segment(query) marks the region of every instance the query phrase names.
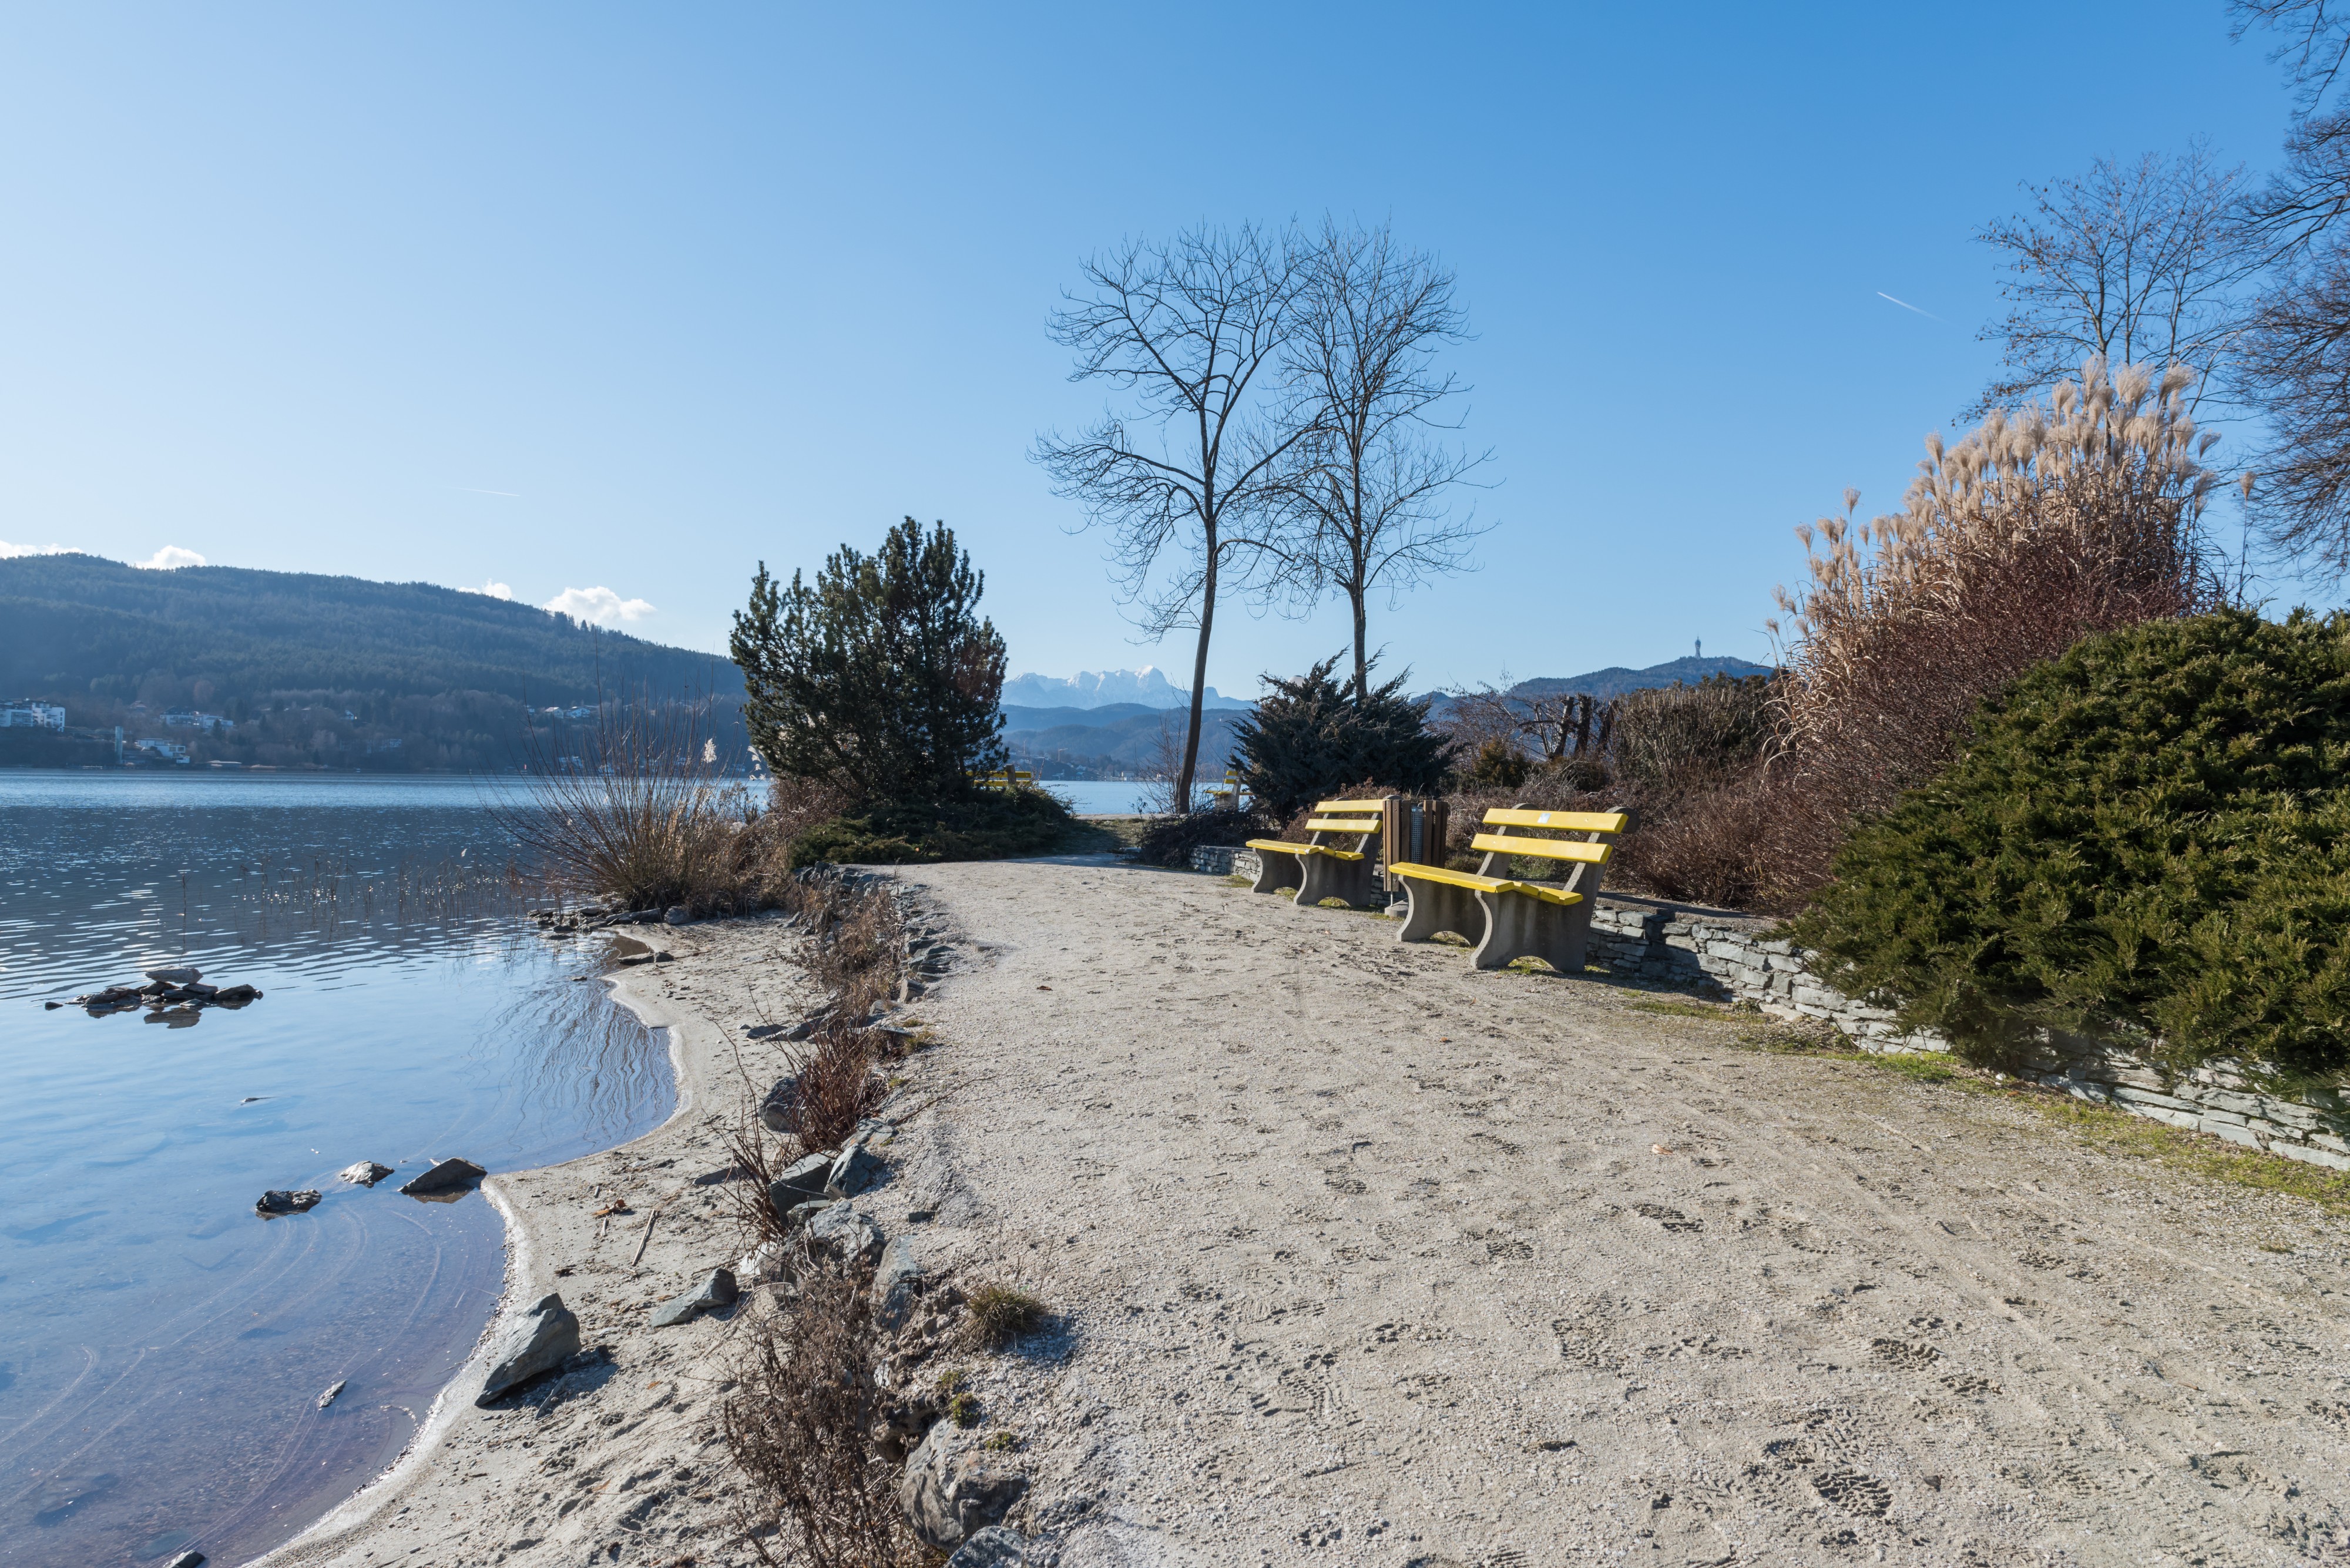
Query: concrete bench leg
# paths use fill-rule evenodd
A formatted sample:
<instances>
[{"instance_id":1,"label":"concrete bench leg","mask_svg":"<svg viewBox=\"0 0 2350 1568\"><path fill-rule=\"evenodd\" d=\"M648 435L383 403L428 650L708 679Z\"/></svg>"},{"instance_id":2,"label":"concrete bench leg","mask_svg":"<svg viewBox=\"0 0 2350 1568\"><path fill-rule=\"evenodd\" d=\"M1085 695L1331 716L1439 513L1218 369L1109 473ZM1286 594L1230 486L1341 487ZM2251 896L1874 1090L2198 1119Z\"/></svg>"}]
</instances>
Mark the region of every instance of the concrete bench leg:
<instances>
[{"instance_id":1,"label":"concrete bench leg","mask_svg":"<svg viewBox=\"0 0 2350 1568\"><path fill-rule=\"evenodd\" d=\"M1397 936L1401 942L1427 941L1440 931L1451 931L1471 941L1482 936L1486 919L1472 891L1454 886L1404 877L1403 881L1409 902L1408 915Z\"/></svg>"},{"instance_id":2,"label":"concrete bench leg","mask_svg":"<svg viewBox=\"0 0 2350 1568\"><path fill-rule=\"evenodd\" d=\"M1337 898L1355 909L1369 906L1373 894L1371 863L1368 858L1350 861L1328 856L1298 857L1305 864L1305 878L1295 901L1302 907L1316 907L1326 898Z\"/></svg>"},{"instance_id":3,"label":"concrete bench leg","mask_svg":"<svg viewBox=\"0 0 2350 1568\"><path fill-rule=\"evenodd\" d=\"M1478 892L1475 897L1486 914L1486 929L1472 956L1473 966L1482 970L1502 969L1521 957L1539 957L1562 974L1579 975L1583 972L1589 919L1590 899L1564 907L1545 900L1514 894Z\"/></svg>"},{"instance_id":4,"label":"concrete bench leg","mask_svg":"<svg viewBox=\"0 0 2350 1568\"><path fill-rule=\"evenodd\" d=\"M1259 850L1260 871L1250 891L1256 893L1277 893L1285 889L1302 887L1306 879L1300 856Z\"/></svg>"}]
</instances>

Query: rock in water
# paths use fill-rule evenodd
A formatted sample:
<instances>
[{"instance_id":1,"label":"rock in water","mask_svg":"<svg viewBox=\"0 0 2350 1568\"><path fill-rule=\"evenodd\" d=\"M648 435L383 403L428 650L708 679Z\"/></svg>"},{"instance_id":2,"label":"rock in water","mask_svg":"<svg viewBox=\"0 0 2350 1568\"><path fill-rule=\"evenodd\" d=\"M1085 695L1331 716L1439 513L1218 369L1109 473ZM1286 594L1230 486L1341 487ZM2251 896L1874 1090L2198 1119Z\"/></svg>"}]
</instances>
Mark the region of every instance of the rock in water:
<instances>
[{"instance_id":1,"label":"rock in water","mask_svg":"<svg viewBox=\"0 0 2350 1568\"><path fill-rule=\"evenodd\" d=\"M402 1194L420 1196L455 1189L486 1175L484 1168L464 1158L442 1159L397 1189Z\"/></svg>"},{"instance_id":2,"label":"rock in water","mask_svg":"<svg viewBox=\"0 0 2350 1568\"><path fill-rule=\"evenodd\" d=\"M370 1188L379 1181L393 1173L392 1168L372 1161L362 1160L337 1173L338 1179L350 1184Z\"/></svg>"},{"instance_id":3,"label":"rock in water","mask_svg":"<svg viewBox=\"0 0 2350 1568\"><path fill-rule=\"evenodd\" d=\"M734 1274L726 1268L714 1269L696 1288L668 1302L655 1311L650 1320L654 1326L670 1326L685 1322L703 1311L729 1305L738 1299L739 1293Z\"/></svg>"},{"instance_id":4,"label":"rock in water","mask_svg":"<svg viewBox=\"0 0 2350 1568\"><path fill-rule=\"evenodd\" d=\"M188 984L201 980L203 971L191 967L175 967L149 970L142 972L149 981L168 985Z\"/></svg>"},{"instance_id":5,"label":"rock in water","mask_svg":"<svg viewBox=\"0 0 2350 1568\"><path fill-rule=\"evenodd\" d=\"M321 1194L316 1189L272 1189L265 1192L255 1203L255 1212L265 1216L286 1214L305 1211L320 1202Z\"/></svg>"},{"instance_id":6,"label":"rock in water","mask_svg":"<svg viewBox=\"0 0 2350 1568\"><path fill-rule=\"evenodd\" d=\"M317 1409L323 1410L332 1404L347 1386L347 1380L338 1380L324 1391L318 1397L316 1403Z\"/></svg>"},{"instance_id":7,"label":"rock in water","mask_svg":"<svg viewBox=\"0 0 2350 1568\"><path fill-rule=\"evenodd\" d=\"M490 1371L475 1404L485 1407L536 1376L556 1367L582 1347L578 1317L564 1307L558 1294L550 1293L508 1325L500 1334L490 1352Z\"/></svg>"},{"instance_id":8,"label":"rock in water","mask_svg":"<svg viewBox=\"0 0 2350 1568\"><path fill-rule=\"evenodd\" d=\"M918 1534L933 1548L951 1552L1002 1518L1008 1508L1027 1491L1027 1479L983 1449L951 1421L936 1423L907 1462L899 1490L899 1501Z\"/></svg>"},{"instance_id":9,"label":"rock in water","mask_svg":"<svg viewBox=\"0 0 2350 1568\"><path fill-rule=\"evenodd\" d=\"M785 1216L798 1204L824 1199L834 1157L820 1153L806 1156L785 1169L769 1186L770 1201L779 1217Z\"/></svg>"}]
</instances>

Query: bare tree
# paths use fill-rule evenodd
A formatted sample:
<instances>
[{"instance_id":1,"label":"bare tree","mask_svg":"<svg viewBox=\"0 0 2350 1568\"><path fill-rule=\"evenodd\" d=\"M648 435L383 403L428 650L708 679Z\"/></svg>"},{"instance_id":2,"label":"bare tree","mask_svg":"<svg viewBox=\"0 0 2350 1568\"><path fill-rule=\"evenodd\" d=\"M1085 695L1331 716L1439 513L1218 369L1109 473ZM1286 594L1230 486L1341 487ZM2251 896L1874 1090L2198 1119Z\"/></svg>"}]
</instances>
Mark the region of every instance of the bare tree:
<instances>
[{"instance_id":1,"label":"bare tree","mask_svg":"<svg viewBox=\"0 0 2350 1568\"><path fill-rule=\"evenodd\" d=\"M2350 114L2338 92L2350 64L2350 8L2323 0L2233 0L2236 37L2257 26L2281 35L2272 57L2282 67L2295 94L2284 167L2242 205L2241 226L2245 243L2272 267L2271 281L2252 311L2241 350L2241 378L2251 400L2268 416L2268 438L2244 485L2249 514L2267 540L2287 556L2315 562L2336 577L2350 574L2350 239L2338 221L2350 210Z\"/></svg>"},{"instance_id":2,"label":"bare tree","mask_svg":"<svg viewBox=\"0 0 2350 1568\"><path fill-rule=\"evenodd\" d=\"M1455 450L1434 436L1440 404L1467 389L1433 365L1438 348L1466 337L1466 318L1454 298L1455 276L1426 254L1399 249L1388 226L1344 228L1327 219L1305 273L1299 327L1285 364L1305 437L1294 445L1278 480L1310 585L1343 593L1352 611L1353 684L1358 703L1368 691L1367 602L1376 587L1387 587L1390 601L1428 577L1463 569L1478 526L1451 515L1447 493L1491 457Z\"/></svg>"},{"instance_id":3,"label":"bare tree","mask_svg":"<svg viewBox=\"0 0 2350 1568\"><path fill-rule=\"evenodd\" d=\"M2025 401L2071 376L2093 355L2115 365L2187 366L2197 377L2189 405L2215 382L2214 373L2241 327L2238 287L2253 269L2231 215L2245 180L2242 167L2219 169L2200 142L2173 159L2148 152L2132 165L2101 158L2085 175L2029 187L2033 210L1987 223L1976 237L2004 254L2006 275L2000 286L2010 312L1978 336L2002 344L2002 371L1989 385L1969 417Z\"/></svg>"},{"instance_id":4,"label":"bare tree","mask_svg":"<svg viewBox=\"0 0 2350 1568\"><path fill-rule=\"evenodd\" d=\"M1123 590L1146 634L1158 637L1186 624L1198 628L1188 728L1172 805L1188 811L1197 763L1207 662L1217 600L1229 586L1260 587L1286 580L1295 553L1276 549L1273 477L1282 459L1307 432L1279 409L1281 357L1295 327L1302 264L1293 233L1201 225L1159 244L1134 240L1084 265L1084 284L1049 320L1050 335L1077 357L1072 380L1102 379L1129 397L1134 416L1156 438L1145 443L1115 411L1073 438L1041 435L1033 454L1052 476L1056 494L1080 502L1088 525L1108 526ZM1170 550L1181 558L1170 574L1162 570Z\"/></svg>"}]
</instances>

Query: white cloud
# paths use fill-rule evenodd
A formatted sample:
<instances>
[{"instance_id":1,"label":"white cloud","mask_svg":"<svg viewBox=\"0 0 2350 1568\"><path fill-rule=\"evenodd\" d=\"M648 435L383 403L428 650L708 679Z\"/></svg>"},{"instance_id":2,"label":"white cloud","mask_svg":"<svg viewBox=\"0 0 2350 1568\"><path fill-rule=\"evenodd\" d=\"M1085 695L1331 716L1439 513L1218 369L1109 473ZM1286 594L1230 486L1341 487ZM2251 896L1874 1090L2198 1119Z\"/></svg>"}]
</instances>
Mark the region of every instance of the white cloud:
<instances>
[{"instance_id":1,"label":"white cloud","mask_svg":"<svg viewBox=\"0 0 2350 1568\"><path fill-rule=\"evenodd\" d=\"M169 570L207 565L206 557L197 552L176 545L166 545L147 560L131 564L142 569Z\"/></svg>"},{"instance_id":2,"label":"white cloud","mask_svg":"<svg viewBox=\"0 0 2350 1568\"><path fill-rule=\"evenodd\" d=\"M512 600L514 594L510 586L492 579L480 587L461 587L459 591L479 594L500 600Z\"/></svg>"},{"instance_id":3,"label":"white cloud","mask_svg":"<svg viewBox=\"0 0 2350 1568\"><path fill-rule=\"evenodd\" d=\"M52 543L47 545L12 544L0 539L0 559L26 556L69 553L69 547Z\"/></svg>"},{"instance_id":4,"label":"white cloud","mask_svg":"<svg viewBox=\"0 0 2350 1568\"><path fill-rule=\"evenodd\" d=\"M607 587L567 588L540 607L602 626L634 621L655 613L655 607L641 598L624 599Z\"/></svg>"}]
</instances>

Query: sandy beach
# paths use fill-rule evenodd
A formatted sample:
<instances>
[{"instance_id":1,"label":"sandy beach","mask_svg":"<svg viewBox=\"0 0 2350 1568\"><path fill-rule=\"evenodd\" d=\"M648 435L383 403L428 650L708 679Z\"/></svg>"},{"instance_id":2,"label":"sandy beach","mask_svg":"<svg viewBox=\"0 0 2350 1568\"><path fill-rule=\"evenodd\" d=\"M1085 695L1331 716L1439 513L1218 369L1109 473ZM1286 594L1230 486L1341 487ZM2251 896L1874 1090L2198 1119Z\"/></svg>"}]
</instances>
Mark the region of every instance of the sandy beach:
<instances>
[{"instance_id":1,"label":"sandy beach","mask_svg":"<svg viewBox=\"0 0 2350 1568\"><path fill-rule=\"evenodd\" d=\"M1039 1563L1372 1563L1518 1568L1580 1561L2256 1563L2343 1558L2350 1362L2343 1226L2305 1201L2179 1176L2096 1150L2010 1097L1751 1048L1755 1022L1594 977L1475 973L1457 949L1399 945L1382 917L1293 907L1220 880L1098 858L909 867L896 874L942 922L954 956L909 1012L936 1043L898 1065L888 1179L858 1205L935 1274L1009 1279L1051 1304L1051 1324L1001 1354L946 1353L979 1397L977 1426L1030 1480L1008 1516ZM486 1184L510 1220L509 1305L558 1291L608 1362L481 1411L470 1366L403 1463L269 1564L737 1563L753 1560L728 1534L729 1468L712 1424L733 1337L764 1303L655 1330L646 1312L739 1250L722 1192L723 1131L785 1067L779 1049L743 1043L743 1024L791 1021L812 1002L779 922L745 919L663 933L676 961L623 971L615 992L674 1042L681 1106L663 1127L613 1153Z\"/></svg>"}]
</instances>

